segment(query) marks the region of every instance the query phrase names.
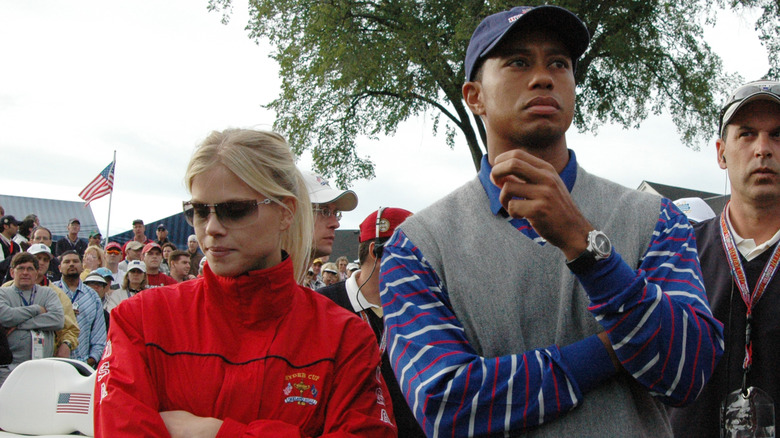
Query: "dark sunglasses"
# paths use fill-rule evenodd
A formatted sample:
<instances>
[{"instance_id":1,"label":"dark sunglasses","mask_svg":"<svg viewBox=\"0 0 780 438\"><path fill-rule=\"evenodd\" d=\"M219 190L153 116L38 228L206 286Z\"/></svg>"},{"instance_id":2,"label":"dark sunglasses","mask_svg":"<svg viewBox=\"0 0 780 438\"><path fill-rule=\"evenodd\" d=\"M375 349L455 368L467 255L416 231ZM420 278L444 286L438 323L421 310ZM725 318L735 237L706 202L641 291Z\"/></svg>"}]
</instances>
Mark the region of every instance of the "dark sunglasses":
<instances>
[{"instance_id":1,"label":"dark sunglasses","mask_svg":"<svg viewBox=\"0 0 780 438\"><path fill-rule=\"evenodd\" d=\"M223 203L207 204L188 201L183 202L183 209L186 221L190 225L194 227L204 225L212 211L215 213L217 218L222 225L227 228L239 228L249 224L257 211L260 204L270 204L271 200L267 198L263 200L228 201Z\"/></svg>"}]
</instances>

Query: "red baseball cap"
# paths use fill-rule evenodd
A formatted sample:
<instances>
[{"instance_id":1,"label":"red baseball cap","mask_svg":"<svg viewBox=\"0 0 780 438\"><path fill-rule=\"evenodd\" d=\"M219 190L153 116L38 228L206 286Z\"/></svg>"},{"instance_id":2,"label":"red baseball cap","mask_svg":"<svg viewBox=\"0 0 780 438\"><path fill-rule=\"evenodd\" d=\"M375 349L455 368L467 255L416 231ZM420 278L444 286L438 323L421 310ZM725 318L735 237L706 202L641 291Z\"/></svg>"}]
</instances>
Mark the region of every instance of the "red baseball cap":
<instances>
[{"instance_id":1,"label":"red baseball cap","mask_svg":"<svg viewBox=\"0 0 780 438\"><path fill-rule=\"evenodd\" d=\"M390 237L398 226L407 218L413 214L410 211L399 208L385 207L371 213L360 225L360 232L359 243L376 238Z\"/></svg>"},{"instance_id":2,"label":"red baseball cap","mask_svg":"<svg viewBox=\"0 0 780 438\"><path fill-rule=\"evenodd\" d=\"M110 242L106 245L105 249L106 251L109 249L114 248L121 251L122 249L121 245L120 245L116 242Z\"/></svg>"},{"instance_id":3,"label":"red baseball cap","mask_svg":"<svg viewBox=\"0 0 780 438\"><path fill-rule=\"evenodd\" d=\"M160 245L155 242L150 242L145 245L142 251L142 255L146 255L149 251L156 248L162 252Z\"/></svg>"}]
</instances>

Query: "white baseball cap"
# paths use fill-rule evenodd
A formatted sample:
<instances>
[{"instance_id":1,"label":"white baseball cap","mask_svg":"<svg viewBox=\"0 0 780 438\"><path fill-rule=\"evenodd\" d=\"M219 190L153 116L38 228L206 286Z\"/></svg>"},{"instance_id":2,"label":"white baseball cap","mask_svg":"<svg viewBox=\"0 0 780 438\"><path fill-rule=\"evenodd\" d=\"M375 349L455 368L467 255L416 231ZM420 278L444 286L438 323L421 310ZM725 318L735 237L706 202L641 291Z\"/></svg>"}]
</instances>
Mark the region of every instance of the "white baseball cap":
<instances>
[{"instance_id":1,"label":"white baseball cap","mask_svg":"<svg viewBox=\"0 0 780 438\"><path fill-rule=\"evenodd\" d=\"M108 284L106 280L100 275L96 273L91 273L82 281L85 283L96 282L101 284L106 285Z\"/></svg>"},{"instance_id":2,"label":"white baseball cap","mask_svg":"<svg viewBox=\"0 0 780 438\"><path fill-rule=\"evenodd\" d=\"M129 272L134 269L138 269L145 273L146 273L146 266L144 262L139 260L135 260L128 262L127 268L127 272Z\"/></svg>"},{"instance_id":3,"label":"white baseball cap","mask_svg":"<svg viewBox=\"0 0 780 438\"><path fill-rule=\"evenodd\" d=\"M715 217L716 215L712 209L703 199L696 197L690 197L686 198L681 198L674 201L674 204L688 217L689 221L696 223Z\"/></svg>"},{"instance_id":4,"label":"white baseball cap","mask_svg":"<svg viewBox=\"0 0 780 438\"><path fill-rule=\"evenodd\" d=\"M50 248L46 245L42 243L37 243L32 245L27 249L28 254L29 253L35 255L40 253L44 253L48 254L51 259L52 254Z\"/></svg>"},{"instance_id":5,"label":"white baseball cap","mask_svg":"<svg viewBox=\"0 0 780 438\"><path fill-rule=\"evenodd\" d=\"M302 172L303 178L306 184L310 199L311 204L335 204L335 208L340 211L350 211L355 209L358 203L357 195L352 190L337 190L330 187L329 182L324 177L313 172Z\"/></svg>"}]
</instances>

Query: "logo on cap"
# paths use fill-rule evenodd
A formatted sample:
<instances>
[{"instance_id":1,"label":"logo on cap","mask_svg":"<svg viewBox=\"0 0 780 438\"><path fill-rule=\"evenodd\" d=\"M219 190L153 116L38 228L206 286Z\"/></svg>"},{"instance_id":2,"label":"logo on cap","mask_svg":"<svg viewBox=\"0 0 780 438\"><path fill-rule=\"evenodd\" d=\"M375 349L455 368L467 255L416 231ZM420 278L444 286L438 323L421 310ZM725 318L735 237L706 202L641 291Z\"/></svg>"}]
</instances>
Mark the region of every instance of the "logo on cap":
<instances>
[{"instance_id":1,"label":"logo on cap","mask_svg":"<svg viewBox=\"0 0 780 438\"><path fill-rule=\"evenodd\" d=\"M519 13L508 18L508 22L512 23L518 19L527 12L532 9L534 9L531 7L523 7L519 12Z\"/></svg>"}]
</instances>

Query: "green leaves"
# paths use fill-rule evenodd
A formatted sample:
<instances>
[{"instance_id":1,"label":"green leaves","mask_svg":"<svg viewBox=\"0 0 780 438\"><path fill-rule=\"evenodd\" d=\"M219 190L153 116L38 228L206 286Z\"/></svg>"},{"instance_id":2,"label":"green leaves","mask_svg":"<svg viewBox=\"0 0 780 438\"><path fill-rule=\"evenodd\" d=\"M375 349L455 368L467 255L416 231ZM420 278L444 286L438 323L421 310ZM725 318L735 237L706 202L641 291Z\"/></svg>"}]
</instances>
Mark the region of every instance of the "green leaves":
<instances>
[{"instance_id":1,"label":"green leaves","mask_svg":"<svg viewBox=\"0 0 780 438\"><path fill-rule=\"evenodd\" d=\"M250 0L250 22L246 25L252 39L267 38L275 49L272 56L279 64L282 87L280 96L266 106L278 114L274 128L286 135L297 156L310 149L317 169L343 187L355 179L374 177L373 162L356 154L356 141L394 135L401 121L434 110L434 131L443 132L450 148L461 134L466 139L476 168L484 151L481 122L473 117L462 101L463 61L471 33L484 16L516 6L514 2L466 0ZM716 5L707 0L563 0L552 2L578 13L592 33L591 46L579 63L576 77L578 82L577 111L574 122L579 130L594 131L605 122L635 128L651 113L671 112L684 145L694 148L709 141L715 132L718 109L727 92L743 79L723 72L720 60L702 38L703 26L714 21ZM780 4L775 0L730 0L733 8L759 7L765 10L756 25L767 48L774 77L780 73L780 34L778 23ZM222 12L224 21L230 16L231 0L209 0L208 9Z\"/></svg>"}]
</instances>

